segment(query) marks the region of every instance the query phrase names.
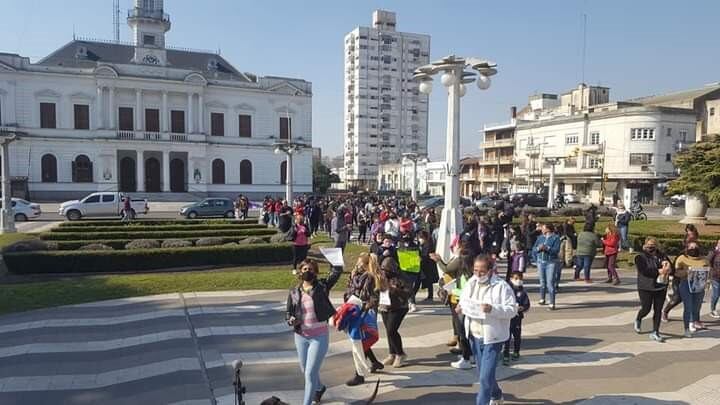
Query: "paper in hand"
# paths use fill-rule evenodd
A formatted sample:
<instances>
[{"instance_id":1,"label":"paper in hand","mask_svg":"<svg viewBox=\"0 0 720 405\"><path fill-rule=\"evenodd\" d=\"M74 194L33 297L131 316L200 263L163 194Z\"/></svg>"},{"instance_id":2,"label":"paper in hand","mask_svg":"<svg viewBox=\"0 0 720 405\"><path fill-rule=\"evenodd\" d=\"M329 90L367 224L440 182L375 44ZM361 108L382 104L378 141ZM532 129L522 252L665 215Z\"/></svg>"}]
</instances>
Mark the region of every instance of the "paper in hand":
<instances>
[{"instance_id":1,"label":"paper in hand","mask_svg":"<svg viewBox=\"0 0 720 405\"><path fill-rule=\"evenodd\" d=\"M454 288L455 290L457 283L457 279L453 279L453 280L447 283L443 286L443 289L447 291L449 293L451 293Z\"/></svg>"},{"instance_id":2,"label":"paper in hand","mask_svg":"<svg viewBox=\"0 0 720 405\"><path fill-rule=\"evenodd\" d=\"M327 248L321 247L319 250L332 266L344 267L344 261L341 248Z\"/></svg>"},{"instance_id":3,"label":"paper in hand","mask_svg":"<svg viewBox=\"0 0 720 405\"><path fill-rule=\"evenodd\" d=\"M391 304L390 295L389 297L389 293L386 289L386 291L381 291L380 293L379 300L379 304L382 305L390 306Z\"/></svg>"}]
</instances>

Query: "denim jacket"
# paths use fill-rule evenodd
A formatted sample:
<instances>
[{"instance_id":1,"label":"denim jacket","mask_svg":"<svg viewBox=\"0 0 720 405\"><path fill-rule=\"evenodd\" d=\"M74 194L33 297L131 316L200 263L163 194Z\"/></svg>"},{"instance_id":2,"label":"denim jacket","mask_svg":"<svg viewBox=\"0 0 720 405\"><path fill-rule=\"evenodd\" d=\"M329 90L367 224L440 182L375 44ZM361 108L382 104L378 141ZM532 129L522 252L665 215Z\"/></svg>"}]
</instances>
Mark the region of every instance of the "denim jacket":
<instances>
[{"instance_id":1,"label":"denim jacket","mask_svg":"<svg viewBox=\"0 0 720 405\"><path fill-rule=\"evenodd\" d=\"M533 247L533 251L534 251L538 260L547 261L552 261L558 259L558 255L560 248L560 240L559 236L555 233L551 233L547 236L543 234L538 237ZM546 250L538 250L541 245L546 245Z\"/></svg>"}]
</instances>

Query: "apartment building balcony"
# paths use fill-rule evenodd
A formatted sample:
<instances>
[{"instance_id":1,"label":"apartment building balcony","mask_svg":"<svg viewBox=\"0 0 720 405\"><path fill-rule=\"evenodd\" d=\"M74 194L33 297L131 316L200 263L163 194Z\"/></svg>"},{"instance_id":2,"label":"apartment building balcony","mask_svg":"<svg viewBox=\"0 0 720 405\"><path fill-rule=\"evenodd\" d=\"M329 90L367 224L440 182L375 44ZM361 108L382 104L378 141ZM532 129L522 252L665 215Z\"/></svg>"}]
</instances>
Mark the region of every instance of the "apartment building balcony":
<instances>
[{"instance_id":1,"label":"apartment building balcony","mask_svg":"<svg viewBox=\"0 0 720 405\"><path fill-rule=\"evenodd\" d=\"M586 145L582 145L580 149L584 152L587 153L598 153L602 152L602 145L598 144L588 144Z\"/></svg>"},{"instance_id":2,"label":"apartment building balcony","mask_svg":"<svg viewBox=\"0 0 720 405\"><path fill-rule=\"evenodd\" d=\"M507 165L513 165L513 156L501 156L499 160L497 157L489 157L477 163L481 166L488 166Z\"/></svg>"},{"instance_id":3,"label":"apartment building balcony","mask_svg":"<svg viewBox=\"0 0 720 405\"><path fill-rule=\"evenodd\" d=\"M175 133L146 131L122 130L114 131L114 138L118 140L133 141L186 142L205 142L208 140L208 136L201 134ZM112 138L112 131L96 131L100 138ZM224 137L216 137L219 138L226 138Z\"/></svg>"},{"instance_id":4,"label":"apartment building balcony","mask_svg":"<svg viewBox=\"0 0 720 405\"><path fill-rule=\"evenodd\" d=\"M514 147L515 140L512 138L507 138L509 139L504 139L494 140L483 142L481 144L481 148L488 149L492 148L505 147Z\"/></svg>"}]
</instances>

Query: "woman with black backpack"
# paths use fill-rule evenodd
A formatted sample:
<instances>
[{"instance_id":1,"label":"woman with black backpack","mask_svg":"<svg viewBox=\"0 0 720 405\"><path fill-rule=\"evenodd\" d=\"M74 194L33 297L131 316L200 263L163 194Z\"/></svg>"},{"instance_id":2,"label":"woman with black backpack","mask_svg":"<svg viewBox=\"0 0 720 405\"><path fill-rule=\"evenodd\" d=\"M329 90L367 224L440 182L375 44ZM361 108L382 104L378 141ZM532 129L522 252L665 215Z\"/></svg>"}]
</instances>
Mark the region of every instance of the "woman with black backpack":
<instances>
[{"instance_id":1,"label":"woman with black backpack","mask_svg":"<svg viewBox=\"0 0 720 405\"><path fill-rule=\"evenodd\" d=\"M398 264L397 260L391 256L386 256L380 258L381 262L380 267L383 278L383 284L388 287L386 291L380 293L379 308L386 331L389 349L389 356L383 360L383 365L391 365L396 368L403 367L407 357L402 344L402 338L399 333L399 329L401 324L408 312L409 308L409 299L412 287L404 278Z\"/></svg>"}]
</instances>

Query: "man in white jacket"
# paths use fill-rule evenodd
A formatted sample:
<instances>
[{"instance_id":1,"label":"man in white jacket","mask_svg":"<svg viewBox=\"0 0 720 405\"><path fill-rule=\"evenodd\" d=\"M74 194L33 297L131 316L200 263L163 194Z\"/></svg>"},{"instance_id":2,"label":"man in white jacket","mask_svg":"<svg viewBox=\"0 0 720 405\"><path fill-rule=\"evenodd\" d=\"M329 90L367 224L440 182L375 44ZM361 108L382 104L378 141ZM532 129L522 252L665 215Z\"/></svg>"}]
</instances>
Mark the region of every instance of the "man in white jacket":
<instances>
[{"instance_id":1,"label":"man in white jacket","mask_svg":"<svg viewBox=\"0 0 720 405\"><path fill-rule=\"evenodd\" d=\"M491 272L490 259L480 254L474 261L473 276L464 287L457 308L458 313L462 313L464 317L465 330L472 345L479 376L479 390L476 400L476 405L503 404L502 393L496 379L496 366L503 344L509 337L509 328L511 319L517 314L517 304L512 288L502 279Z\"/></svg>"}]
</instances>

